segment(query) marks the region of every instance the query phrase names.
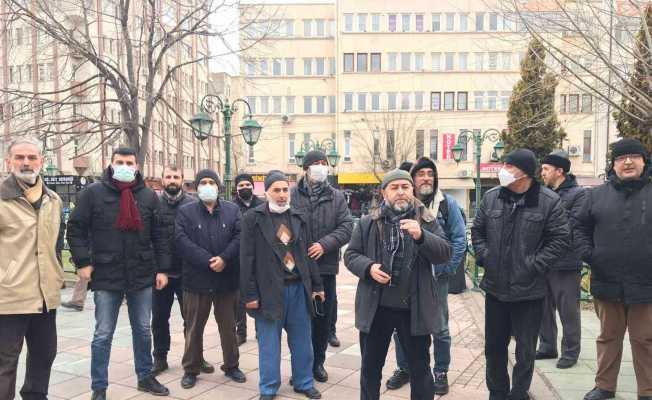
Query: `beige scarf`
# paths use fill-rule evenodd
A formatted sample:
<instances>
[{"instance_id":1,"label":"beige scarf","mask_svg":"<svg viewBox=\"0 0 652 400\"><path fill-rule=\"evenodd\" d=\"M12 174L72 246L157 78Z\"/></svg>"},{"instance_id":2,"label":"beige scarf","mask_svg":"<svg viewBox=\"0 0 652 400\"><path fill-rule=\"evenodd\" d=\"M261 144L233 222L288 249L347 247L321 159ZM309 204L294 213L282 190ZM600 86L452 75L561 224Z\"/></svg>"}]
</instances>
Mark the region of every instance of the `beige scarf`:
<instances>
[{"instance_id":1,"label":"beige scarf","mask_svg":"<svg viewBox=\"0 0 652 400\"><path fill-rule=\"evenodd\" d=\"M43 194L43 184L40 177L38 177L36 182L34 186L29 186L19 179L17 177L16 180L19 186L23 191L24 197L33 205L37 203L41 198Z\"/></svg>"}]
</instances>

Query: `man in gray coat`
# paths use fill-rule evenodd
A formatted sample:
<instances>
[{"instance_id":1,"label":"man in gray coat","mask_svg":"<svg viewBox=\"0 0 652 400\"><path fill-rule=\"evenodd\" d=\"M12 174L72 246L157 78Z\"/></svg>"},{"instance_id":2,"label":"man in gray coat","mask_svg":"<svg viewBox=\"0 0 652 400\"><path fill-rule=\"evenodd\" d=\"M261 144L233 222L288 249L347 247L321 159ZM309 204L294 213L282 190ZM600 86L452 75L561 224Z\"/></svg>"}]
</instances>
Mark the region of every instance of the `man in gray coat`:
<instances>
[{"instance_id":1,"label":"man in gray coat","mask_svg":"<svg viewBox=\"0 0 652 400\"><path fill-rule=\"evenodd\" d=\"M436 293L436 286L431 265L445 263L451 258L452 250L433 214L414 196L412 178L408 172L396 169L385 174L381 185L383 200L379 208L363 218L355 229L345 255L345 266L359 278L356 296L355 324L360 333L360 342L362 361L360 384L361 388L361 400L379 400L382 371L392 334L396 329L407 358L410 372L411 400L432 400L434 396L433 377L430 368L429 348L431 343L430 335L440 331L442 324Z\"/></svg>"}]
</instances>

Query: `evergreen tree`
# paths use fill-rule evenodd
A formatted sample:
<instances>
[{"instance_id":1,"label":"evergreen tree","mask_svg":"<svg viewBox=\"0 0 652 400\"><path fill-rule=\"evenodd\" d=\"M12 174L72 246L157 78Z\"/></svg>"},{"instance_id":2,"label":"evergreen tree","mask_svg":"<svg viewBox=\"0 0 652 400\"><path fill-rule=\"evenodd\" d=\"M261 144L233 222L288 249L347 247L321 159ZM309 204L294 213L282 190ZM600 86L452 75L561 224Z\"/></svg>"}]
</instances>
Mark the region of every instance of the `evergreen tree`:
<instances>
[{"instance_id":1,"label":"evergreen tree","mask_svg":"<svg viewBox=\"0 0 652 400\"><path fill-rule=\"evenodd\" d=\"M517 148L527 148L533 151L539 160L554 150L560 148L566 134L560 126L555 109L555 91L558 81L552 73L546 71L545 58L545 50L541 42L537 39L532 39L529 45L527 54L521 65L521 80L514 86L507 115L508 129L502 133L501 138L505 145L505 152L507 153Z\"/></svg>"},{"instance_id":2,"label":"evergreen tree","mask_svg":"<svg viewBox=\"0 0 652 400\"><path fill-rule=\"evenodd\" d=\"M644 113L641 104L648 104L652 98L652 90L649 79L652 62L652 55L648 46L652 29L652 6L648 5L645 11L645 20L641 20L641 27L637 36L635 53L636 59L630 79L630 86L626 90L626 94L621 101L622 110L613 113L617 125L618 135L621 137L638 139L645 145L648 151L652 151L652 120L649 113Z\"/></svg>"}]
</instances>

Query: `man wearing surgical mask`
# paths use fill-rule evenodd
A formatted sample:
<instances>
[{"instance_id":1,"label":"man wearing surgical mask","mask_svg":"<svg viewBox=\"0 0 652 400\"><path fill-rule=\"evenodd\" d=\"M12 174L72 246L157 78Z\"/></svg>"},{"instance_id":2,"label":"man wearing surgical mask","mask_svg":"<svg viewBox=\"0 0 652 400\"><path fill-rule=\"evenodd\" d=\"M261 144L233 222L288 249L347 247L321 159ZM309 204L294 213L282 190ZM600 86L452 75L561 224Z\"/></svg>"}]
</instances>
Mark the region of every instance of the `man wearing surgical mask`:
<instances>
[{"instance_id":1,"label":"man wearing surgical mask","mask_svg":"<svg viewBox=\"0 0 652 400\"><path fill-rule=\"evenodd\" d=\"M477 262L485 270L480 286L485 292L485 331L486 383L490 393L490 400L524 400L530 398L528 393L533 375L537 340L543 313L544 298L546 294L546 273L566 253L571 236L569 224L564 207L558 195L551 190L539 184L534 178L537 168L536 157L532 151L525 149L516 149L505 157L505 164L499 173L500 187L489 190L483 198L472 228L472 240ZM516 343L516 362L513 369L511 389L507 367L508 345L513 335Z\"/></svg>"},{"instance_id":2,"label":"man wearing surgical mask","mask_svg":"<svg viewBox=\"0 0 652 400\"><path fill-rule=\"evenodd\" d=\"M196 175L195 182L199 201L181 206L177 213L175 228L176 251L183 263L183 314L186 327L184 354L182 360L184 375L180 384L185 390L194 387L204 364L203 353L203 334L212 306L219 331L223 360L222 370L226 376L235 382L242 383L246 381L245 375L239 368L239 354L235 330L235 310L238 299L239 281L239 269L236 264L240 243L240 212L237 205L231 202L218 199L220 179L213 170L203 169Z\"/></svg>"},{"instance_id":3,"label":"man wearing surgical mask","mask_svg":"<svg viewBox=\"0 0 652 400\"><path fill-rule=\"evenodd\" d=\"M303 160L304 176L291 191L291 204L293 208L302 212L308 217L310 238L310 244L308 248L308 256L317 262L324 286L326 297L324 307L324 315L313 320L312 338L314 355L313 375L317 381L325 383L328 379L328 374L324 367L325 355L331 332L331 324L336 314L337 301L336 294L336 276L339 270L340 248L349 242L353 229L352 218L344 194L340 191L330 186L327 180L329 168L326 156L322 151L314 150L306 153Z\"/></svg>"}]
</instances>

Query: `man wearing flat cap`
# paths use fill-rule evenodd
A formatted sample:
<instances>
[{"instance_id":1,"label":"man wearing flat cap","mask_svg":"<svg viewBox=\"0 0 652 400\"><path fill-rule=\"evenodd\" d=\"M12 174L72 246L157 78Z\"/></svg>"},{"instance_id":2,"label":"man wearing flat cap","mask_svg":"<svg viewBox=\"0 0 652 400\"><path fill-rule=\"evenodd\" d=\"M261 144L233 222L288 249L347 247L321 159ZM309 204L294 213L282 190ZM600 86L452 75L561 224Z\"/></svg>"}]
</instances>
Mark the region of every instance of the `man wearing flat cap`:
<instances>
[{"instance_id":1,"label":"man wearing flat cap","mask_svg":"<svg viewBox=\"0 0 652 400\"><path fill-rule=\"evenodd\" d=\"M571 240L568 250L555 264L550 266L550 270L546 276L547 286L547 292L544 302L544 310L539 337L539 345L536 355L536 359L554 359L558 358L557 341L557 311L560 318L563 331L561 345L561 355L557 363L557 368L566 369L576 364L580 353L581 333L580 284L582 263L580 253ZM541 176L544 184L560 196L568 217L571 231L576 227L577 218L584 204L586 194L585 189L579 186L574 175L570 173L571 163L566 152L562 150L552 152L542 160Z\"/></svg>"},{"instance_id":2,"label":"man wearing flat cap","mask_svg":"<svg viewBox=\"0 0 652 400\"><path fill-rule=\"evenodd\" d=\"M363 218L356 227L344 256L346 267L359 278L356 295L355 314L355 326L360 332L361 363L360 386L360 400L379 400L382 372L392 335L396 330L407 359L410 374L411 400L432 400L434 396L434 383L430 365L429 350L432 336L443 328L436 294L437 290L432 265L445 263L451 258L452 250L434 214L415 198L413 178L408 171L396 169L385 174L381 186L383 200L379 208Z\"/></svg>"},{"instance_id":3,"label":"man wearing flat cap","mask_svg":"<svg viewBox=\"0 0 652 400\"><path fill-rule=\"evenodd\" d=\"M500 187L489 190L484 196L472 227L472 240L477 264L484 268L484 273L480 286L485 292L485 333L486 383L490 393L490 400L523 400L530 398L528 393L533 375L537 342L543 311L543 304L546 293L546 275L551 267L566 253L571 235L567 216L559 196L551 190L541 185L534 179L537 168L537 161L533 152L527 149L517 149L505 156L505 163L499 172ZM513 369L511 389L508 371L508 345L513 335L516 343L516 362Z\"/></svg>"},{"instance_id":4,"label":"man wearing flat cap","mask_svg":"<svg viewBox=\"0 0 652 400\"><path fill-rule=\"evenodd\" d=\"M638 400L652 400L652 246L650 241L652 237L652 185L650 181L649 155L645 147L636 139L623 139L612 144L611 163L607 182L587 192L586 203L580 214L576 240L584 259L591 267L591 293L594 299L595 310L600 322L600 334L596 340L597 352L597 369L594 388L585 395L584 400L614 399L623 351L623 340L626 330L629 334L629 339L638 389Z\"/></svg>"}]
</instances>

